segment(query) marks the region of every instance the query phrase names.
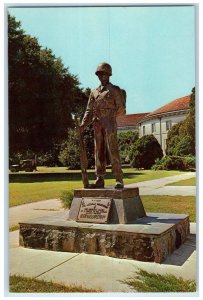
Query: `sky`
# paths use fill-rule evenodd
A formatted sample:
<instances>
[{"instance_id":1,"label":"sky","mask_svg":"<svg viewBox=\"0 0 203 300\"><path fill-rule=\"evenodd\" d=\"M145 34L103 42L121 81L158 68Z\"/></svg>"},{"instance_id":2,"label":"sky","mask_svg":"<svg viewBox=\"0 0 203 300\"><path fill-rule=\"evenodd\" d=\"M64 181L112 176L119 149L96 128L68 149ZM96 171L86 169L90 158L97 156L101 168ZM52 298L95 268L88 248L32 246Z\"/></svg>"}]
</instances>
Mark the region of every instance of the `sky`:
<instances>
[{"instance_id":1,"label":"sky","mask_svg":"<svg viewBox=\"0 0 203 300\"><path fill-rule=\"evenodd\" d=\"M11 15L16 17L27 34L37 37L40 45L51 49L56 57L61 57L65 67L69 67L70 73L77 75L83 88L96 88L99 84L95 71L98 64L102 62L107 62L111 64L113 71L111 82L126 90L127 96L127 114L151 112L171 101L180 97L190 94L192 89L195 85L195 10L194 6L154 6L134 7L130 6L114 7L17 7L8 9Z\"/></svg>"}]
</instances>

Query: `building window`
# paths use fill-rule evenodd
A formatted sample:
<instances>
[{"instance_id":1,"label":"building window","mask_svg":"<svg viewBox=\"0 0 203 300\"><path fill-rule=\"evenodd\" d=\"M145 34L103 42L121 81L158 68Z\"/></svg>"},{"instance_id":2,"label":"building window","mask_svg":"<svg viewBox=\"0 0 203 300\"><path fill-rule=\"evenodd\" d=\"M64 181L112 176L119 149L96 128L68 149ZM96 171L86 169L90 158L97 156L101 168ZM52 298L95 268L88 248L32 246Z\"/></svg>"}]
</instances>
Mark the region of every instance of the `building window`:
<instances>
[{"instance_id":1,"label":"building window","mask_svg":"<svg viewBox=\"0 0 203 300\"><path fill-rule=\"evenodd\" d=\"M172 120L167 120L166 123L166 131L170 130L172 126Z\"/></svg>"},{"instance_id":2,"label":"building window","mask_svg":"<svg viewBox=\"0 0 203 300\"><path fill-rule=\"evenodd\" d=\"M143 126L143 135L145 135L145 126Z\"/></svg>"},{"instance_id":3,"label":"building window","mask_svg":"<svg viewBox=\"0 0 203 300\"><path fill-rule=\"evenodd\" d=\"M151 125L151 129L152 133L156 132L156 123L152 123Z\"/></svg>"}]
</instances>

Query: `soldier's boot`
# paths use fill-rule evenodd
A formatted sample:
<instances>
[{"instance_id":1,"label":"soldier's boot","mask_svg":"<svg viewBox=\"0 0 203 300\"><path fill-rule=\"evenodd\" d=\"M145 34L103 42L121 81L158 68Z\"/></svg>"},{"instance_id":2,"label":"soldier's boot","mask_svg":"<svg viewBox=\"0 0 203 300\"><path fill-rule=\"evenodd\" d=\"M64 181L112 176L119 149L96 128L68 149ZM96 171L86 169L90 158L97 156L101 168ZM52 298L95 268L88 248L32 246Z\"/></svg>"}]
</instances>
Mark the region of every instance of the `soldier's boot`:
<instances>
[{"instance_id":1,"label":"soldier's boot","mask_svg":"<svg viewBox=\"0 0 203 300\"><path fill-rule=\"evenodd\" d=\"M119 177L117 178L116 179L115 189L120 189L124 188L124 183L122 178Z\"/></svg>"},{"instance_id":2,"label":"soldier's boot","mask_svg":"<svg viewBox=\"0 0 203 300\"><path fill-rule=\"evenodd\" d=\"M94 183L94 187L97 188L104 188L104 178L100 176L99 175Z\"/></svg>"}]
</instances>

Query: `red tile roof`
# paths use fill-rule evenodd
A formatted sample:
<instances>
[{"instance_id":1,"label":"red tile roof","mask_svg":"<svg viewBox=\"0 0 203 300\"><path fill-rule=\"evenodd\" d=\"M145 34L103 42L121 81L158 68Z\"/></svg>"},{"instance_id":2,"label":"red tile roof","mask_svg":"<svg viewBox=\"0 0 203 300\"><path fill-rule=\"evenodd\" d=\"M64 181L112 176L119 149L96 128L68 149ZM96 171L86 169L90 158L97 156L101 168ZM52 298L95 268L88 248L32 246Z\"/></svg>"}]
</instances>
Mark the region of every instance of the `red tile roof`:
<instances>
[{"instance_id":1,"label":"red tile roof","mask_svg":"<svg viewBox=\"0 0 203 300\"><path fill-rule=\"evenodd\" d=\"M140 113L138 114L128 114L117 117L117 125L118 127L131 126L136 126L139 121L145 116L149 114L150 113Z\"/></svg>"},{"instance_id":2,"label":"red tile roof","mask_svg":"<svg viewBox=\"0 0 203 300\"><path fill-rule=\"evenodd\" d=\"M150 118L150 119L158 115L169 112L184 110L188 110L190 106L190 95L188 95L174 100L165 105L149 114L143 118L143 122L146 119Z\"/></svg>"}]
</instances>

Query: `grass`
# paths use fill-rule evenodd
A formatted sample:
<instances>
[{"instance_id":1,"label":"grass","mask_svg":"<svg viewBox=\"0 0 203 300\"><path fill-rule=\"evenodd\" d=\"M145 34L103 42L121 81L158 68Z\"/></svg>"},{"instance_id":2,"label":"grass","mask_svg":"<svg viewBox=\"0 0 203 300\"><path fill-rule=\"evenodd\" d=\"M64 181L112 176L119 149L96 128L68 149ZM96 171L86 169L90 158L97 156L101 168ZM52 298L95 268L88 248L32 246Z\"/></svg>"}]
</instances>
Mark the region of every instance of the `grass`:
<instances>
[{"instance_id":1,"label":"grass","mask_svg":"<svg viewBox=\"0 0 203 300\"><path fill-rule=\"evenodd\" d=\"M48 199L59 198L61 194L61 192L65 190L70 191L79 188L83 187L80 170L71 171L64 168L52 168L38 167L39 172L29 173L23 172L10 174L9 183L9 207ZM149 170L138 170L131 168L124 168L124 180L125 184L135 183L148 180L161 178L175 175L185 173L180 171L165 171L161 170L157 171ZM110 170L107 170L106 182L106 186L114 185L115 181L112 175ZM91 183L95 180L94 170L88 170L90 182Z\"/></svg>"},{"instance_id":2,"label":"grass","mask_svg":"<svg viewBox=\"0 0 203 300\"><path fill-rule=\"evenodd\" d=\"M10 277L10 283L9 281L10 292L17 293L96 293L101 292L101 290L89 289L85 288L81 286L75 286L73 285L69 286L65 286L61 284L57 284L52 282L47 282L43 280L41 280L14 275L13 275L11 276Z\"/></svg>"},{"instance_id":3,"label":"grass","mask_svg":"<svg viewBox=\"0 0 203 300\"><path fill-rule=\"evenodd\" d=\"M190 218L190 222L195 222L196 220L196 197L194 196L164 196L160 195L162 196L141 196L142 202L144 206L146 212L167 213L188 214Z\"/></svg>"},{"instance_id":4,"label":"grass","mask_svg":"<svg viewBox=\"0 0 203 300\"><path fill-rule=\"evenodd\" d=\"M182 279L184 278L178 277L173 276L175 275L168 274L162 275L148 272L143 270L139 270L136 274L135 276L121 282L126 284L132 288L132 290L139 292L191 292L195 292L196 290L196 285L195 281L187 280Z\"/></svg>"},{"instance_id":5,"label":"grass","mask_svg":"<svg viewBox=\"0 0 203 300\"><path fill-rule=\"evenodd\" d=\"M19 230L19 225L13 225L9 227L9 232L10 232L14 231Z\"/></svg>"},{"instance_id":6,"label":"grass","mask_svg":"<svg viewBox=\"0 0 203 300\"><path fill-rule=\"evenodd\" d=\"M196 186L196 178L194 177L192 178L191 178L179 181L172 183L166 185L168 186Z\"/></svg>"}]
</instances>

